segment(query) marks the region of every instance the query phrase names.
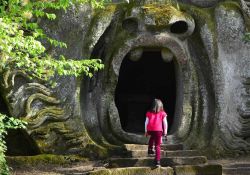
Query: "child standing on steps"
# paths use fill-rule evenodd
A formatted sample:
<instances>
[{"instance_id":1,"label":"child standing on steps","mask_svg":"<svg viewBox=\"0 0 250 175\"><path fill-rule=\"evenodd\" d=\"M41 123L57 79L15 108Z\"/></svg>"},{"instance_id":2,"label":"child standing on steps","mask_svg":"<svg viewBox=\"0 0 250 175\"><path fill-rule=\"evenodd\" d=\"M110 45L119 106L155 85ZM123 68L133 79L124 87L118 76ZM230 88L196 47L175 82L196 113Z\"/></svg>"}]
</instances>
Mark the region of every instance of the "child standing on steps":
<instances>
[{"instance_id":1,"label":"child standing on steps","mask_svg":"<svg viewBox=\"0 0 250 175\"><path fill-rule=\"evenodd\" d=\"M146 113L145 130L145 136L151 135L150 136L150 137L148 145L148 154L154 154L153 147L154 144L155 148L155 153L156 151L155 158L155 163L157 167L160 167L160 161L161 151L160 146L162 142L162 135L166 136L167 134L167 128L168 126L166 118L167 116L166 112L164 111L162 102L158 99L154 99L150 110Z\"/></svg>"}]
</instances>

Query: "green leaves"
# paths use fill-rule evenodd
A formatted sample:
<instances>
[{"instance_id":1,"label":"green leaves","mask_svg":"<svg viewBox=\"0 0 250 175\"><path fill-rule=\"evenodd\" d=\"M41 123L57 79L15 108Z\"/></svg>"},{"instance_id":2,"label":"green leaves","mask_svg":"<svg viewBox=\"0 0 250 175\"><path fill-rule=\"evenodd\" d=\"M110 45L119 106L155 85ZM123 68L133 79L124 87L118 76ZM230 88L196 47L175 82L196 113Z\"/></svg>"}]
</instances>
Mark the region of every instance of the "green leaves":
<instances>
[{"instance_id":1,"label":"green leaves","mask_svg":"<svg viewBox=\"0 0 250 175\"><path fill-rule=\"evenodd\" d=\"M56 46L56 47L67 48L67 47L66 43L62 42L49 38L47 38L47 39L51 45Z\"/></svg>"},{"instance_id":2,"label":"green leaves","mask_svg":"<svg viewBox=\"0 0 250 175\"><path fill-rule=\"evenodd\" d=\"M245 33L243 40L246 42L249 42L250 40L250 33Z\"/></svg>"},{"instance_id":3,"label":"green leaves","mask_svg":"<svg viewBox=\"0 0 250 175\"><path fill-rule=\"evenodd\" d=\"M7 116L0 113L0 135L3 135L7 133L6 130L6 129L10 129L25 128L27 123L24 121L22 121L18 119L11 117L7 117Z\"/></svg>"},{"instance_id":4,"label":"green leaves","mask_svg":"<svg viewBox=\"0 0 250 175\"><path fill-rule=\"evenodd\" d=\"M88 3L93 7L96 8L102 8L105 6L103 6L105 3L112 2L112 0L71 0L71 3L77 4Z\"/></svg>"},{"instance_id":5,"label":"green leaves","mask_svg":"<svg viewBox=\"0 0 250 175\"><path fill-rule=\"evenodd\" d=\"M46 52L45 48L40 41L40 39L46 39L51 45L56 47L67 48L66 43L56 40L46 36L43 31L36 22L31 22L31 19L33 19L43 17L53 21L56 17L56 14L44 12L44 10L48 8L53 9L65 9L72 3L90 3L95 7L101 7L104 1L86 0L59 0L55 1L49 0L45 1L35 0L37 1L23 0L9 0L8 3L0 5L1 9L3 9L0 13L0 57L1 61L0 68L0 72L10 69L22 69L29 73L34 77L40 79L47 80L56 73L60 75L72 75L77 77L81 75L86 75L92 77L94 72L103 69L104 66L100 60L92 59L94 60L79 59L75 60L71 59L66 59L62 56L63 59L55 60L45 53Z\"/></svg>"},{"instance_id":6,"label":"green leaves","mask_svg":"<svg viewBox=\"0 0 250 175\"><path fill-rule=\"evenodd\" d=\"M52 20L56 19L56 15L54 14L45 13L47 18L51 20Z\"/></svg>"}]
</instances>

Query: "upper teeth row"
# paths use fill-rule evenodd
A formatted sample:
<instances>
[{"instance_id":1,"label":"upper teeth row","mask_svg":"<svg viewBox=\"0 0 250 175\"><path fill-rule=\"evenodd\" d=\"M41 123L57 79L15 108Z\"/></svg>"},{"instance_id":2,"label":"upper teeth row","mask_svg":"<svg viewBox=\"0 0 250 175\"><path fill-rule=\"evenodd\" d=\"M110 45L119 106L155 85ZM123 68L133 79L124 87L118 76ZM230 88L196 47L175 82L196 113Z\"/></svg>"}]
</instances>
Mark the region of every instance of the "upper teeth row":
<instances>
[{"instance_id":1,"label":"upper teeth row","mask_svg":"<svg viewBox=\"0 0 250 175\"><path fill-rule=\"evenodd\" d=\"M135 48L137 49L133 49L130 53L130 60L135 61L137 61L141 59L143 52L143 48ZM161 54L163 61L168 62L172 61L174 56L172 52L168 49L166 48L162 48L161 50Z\"/></svg>"}]
</instances>

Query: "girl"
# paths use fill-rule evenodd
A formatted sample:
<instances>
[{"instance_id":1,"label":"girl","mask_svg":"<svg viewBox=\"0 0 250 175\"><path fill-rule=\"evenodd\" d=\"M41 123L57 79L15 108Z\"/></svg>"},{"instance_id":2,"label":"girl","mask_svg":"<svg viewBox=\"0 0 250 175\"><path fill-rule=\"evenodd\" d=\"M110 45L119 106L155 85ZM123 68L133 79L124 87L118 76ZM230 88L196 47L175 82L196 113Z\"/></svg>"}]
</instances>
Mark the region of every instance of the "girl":
<instances>
[{"instance_id":1,"label":"girl","mask_svg":"<svg viewBox=\"0 0 250 175\"><path fill-rule=\"evenodd\" d=\"M162 102L158 99L154 99L151 109L146 113L145 130L145 134L146 136L150 135L149 143L148 148L148 154L154 154L153 147L154 144L155 146L155 152L156 150L155 159L155 163L157 167L160 167L160 147L162 140L162 135L166 136L167 134L167 128L168 126L166 118L167 116L166 112L164 111Z\"/></svg>"}]
</instances>

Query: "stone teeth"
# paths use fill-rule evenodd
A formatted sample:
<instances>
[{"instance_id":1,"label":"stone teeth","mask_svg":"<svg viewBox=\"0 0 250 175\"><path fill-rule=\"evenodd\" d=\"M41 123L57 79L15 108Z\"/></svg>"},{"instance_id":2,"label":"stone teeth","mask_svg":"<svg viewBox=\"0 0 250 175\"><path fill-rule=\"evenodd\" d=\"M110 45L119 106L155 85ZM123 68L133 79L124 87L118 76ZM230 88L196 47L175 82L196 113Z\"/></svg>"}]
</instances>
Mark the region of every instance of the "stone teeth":
<instances>
[{"instance_id":1,"label":"stone teeth","mask_svg":"<svg viewBox=\"0 0 250 175\"><path fill-rule=\"evenodd\" d=\"M173 60L174 55L173 54L169 49L165 48L164 47L161 51L161 53L162 57L165 62L169 62Z\"/></svg>"},{"instance_id":2,"label":"stone teeth","mask_svg":"<svg viewBox=\"0 0 250 175\"><path fill-rule=\"evenodd\" d=\"M131 61L137 61L141 58L143 53L143 49L141 48L135 48L137 49L133 49L130 53L130 57L129 57Z\"/></svg>"}]
</instances>

